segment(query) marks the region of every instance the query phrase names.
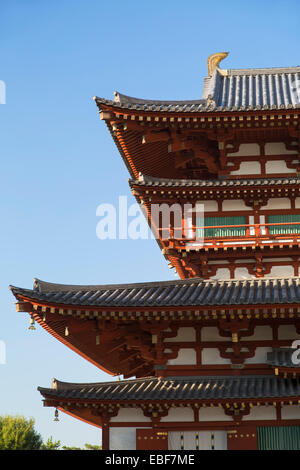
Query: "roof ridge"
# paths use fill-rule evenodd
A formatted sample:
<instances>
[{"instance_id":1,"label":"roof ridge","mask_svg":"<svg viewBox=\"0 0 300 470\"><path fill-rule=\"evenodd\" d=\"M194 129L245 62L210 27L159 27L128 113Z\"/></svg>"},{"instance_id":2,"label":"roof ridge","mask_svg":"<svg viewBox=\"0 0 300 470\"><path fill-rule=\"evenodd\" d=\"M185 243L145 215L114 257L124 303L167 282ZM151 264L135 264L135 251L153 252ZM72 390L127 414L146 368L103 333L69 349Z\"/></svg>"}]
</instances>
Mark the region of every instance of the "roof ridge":
<instances>
[{"instance_id":1,"label":"roof ridge","mask_svg":"<svg viewBox=\"0 0 300 470\"><path fill-rule=\"evenodd\" d=\"M190 185L198 182L203 184L203 182L217 185L226 183L228 184L232 182L236 184L242 182L240 180L227 178L225 179L214 179L210 180L202 179L173 178L165 178L146 175L140 172L138 178L129 178L128 180L130 184L141 183L145 183L153 181L164 182L171 182L185 184ZM242 180L243 182L248 182L252 181L256 182L267 181L285 181L300 180L300 176L294 175L293 176L281 177L267 177L263 178L254 176L250 178L246 178Z\"/></svg>"},{"instance_id":2,"label":"roof ridge","mask_svg":"<svg viewBox=\"0 0 300 470\"><path fill-rule=\"evenodd\" d=\"M59 386L61 391L65 385L67 389L71 389L73 385L77 388L86 386L88 387L104 385L117 385L131 383L150 381L156 380L161 382L164 381L198 381L211 379L216 380L222 380L226 379L241 380L256 378L277 378L272 375L268 374L251 374L236 376L226 374L224 375L214 375L206 376L208 375L168 376L165 377L151 376L137 378L117 380L113 381L101 382L68 382L60 381L56 379L52 379L52 384L53 382ZM38 386L37 389L40 390L55 390L55 388L43 387Z\"/></svg>"},{"instance_id":3,"label":"roof ridge","mask_svg":"<svg viewBox=\"0 0 300 470\"><path fill-rule=\"evenodd\" d=\"M231 279L203 279L199 278L179 279L160 281L142 282L118 284L90 285L57 284L44 281L35 278L34 283L34 290L22 288L15 286L8 286L13 291L20 291L44 293L54 292L77 291L91 291L117 289L123 290L129 288L143 288L159 287L189 284L194 284L196 283L216 285L219 283L235 284L240 283L252 283L256 282L263 283L267 283L275 280L278 281L283 281L300 280L300 276L291 276L287 277L277 276L265 278Z\"/></svg>"},{"instance_id":4,"label":"roof ridge","mask_svg":"<svg viewBox=\"0 0 300 470\"><path fill-rule=\"evenodd\" d=\"M250 68L230 69L226 69L227 73L227 75L244 75L242 74L249 75L256 74L260 75L261 74L292 73L296 73L300 72L300 66L295 66L293 67L272 67Z\"/></svg>"}]
</instances>

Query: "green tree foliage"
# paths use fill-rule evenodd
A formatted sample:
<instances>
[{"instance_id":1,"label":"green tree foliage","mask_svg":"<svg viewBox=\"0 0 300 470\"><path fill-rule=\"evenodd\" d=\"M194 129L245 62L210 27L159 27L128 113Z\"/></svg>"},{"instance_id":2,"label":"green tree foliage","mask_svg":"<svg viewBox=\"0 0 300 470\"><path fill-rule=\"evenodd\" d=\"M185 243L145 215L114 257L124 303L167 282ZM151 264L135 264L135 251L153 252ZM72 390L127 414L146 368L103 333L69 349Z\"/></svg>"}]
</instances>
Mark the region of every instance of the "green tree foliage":
<instances>
[{"instance_id":1,"label":"green tree foliage","mask_svg":"<svg viewBox=\"0 0 300 470\"><path fill-rule=\"evenodd\" d=\"M53 437L51 436L52 437L48 438L47 442L42 444L42 450L59 450L61 443L60 441L53 441Z\"/></svg>"},{"instance_id":2,"label":"green tree foliage","mask_svg":"<svg viewBox=\"0 0 300 470\"><path fill-rule=\"evenodd\" d=\"M62 446L60 441L54 441L52 435L44 444L40 434L35 430L34 425L35 422L33 418L27 419L23 416L14 416L9 415L5 416L0 416L0 450L61 450L59 449L68 450L101 450L101 446L89 444L85 444L85 448Z\"/></svg>"},{"instance_id":3,"label":"green tree foliage","mask_svg":"<svg viewBox=\"0 0 300 470\"><path fill-rule=\"evenodd\" d=\"M85 446L86 450L102 450L102 446L98 445L94 445L86 443Z\"/></svg>"},{"instance_id":4,"label":"green tree foliage","mask_svg":"<svg viewBox=\"0 0 300 470\"><path fill-rule=\"evenodd\" d=\"M73 447L63 446L62 449L65 450L101 450L102 448L102 447L98 445L94 445L86 443L85 446L85 448Z\"/></svg>"},{"instance_id":5,"label":"green tree foliage","mask_svg":"<svg viewBox=\"0 0 300 470\"><path fill-rule=\"evenodd\" d=\"M0 417L0 450L39 450L42 446L42 437L34 428L34 418L27 419L22 416L12 416L9 415Z\"/></svg>"}]
</instances>

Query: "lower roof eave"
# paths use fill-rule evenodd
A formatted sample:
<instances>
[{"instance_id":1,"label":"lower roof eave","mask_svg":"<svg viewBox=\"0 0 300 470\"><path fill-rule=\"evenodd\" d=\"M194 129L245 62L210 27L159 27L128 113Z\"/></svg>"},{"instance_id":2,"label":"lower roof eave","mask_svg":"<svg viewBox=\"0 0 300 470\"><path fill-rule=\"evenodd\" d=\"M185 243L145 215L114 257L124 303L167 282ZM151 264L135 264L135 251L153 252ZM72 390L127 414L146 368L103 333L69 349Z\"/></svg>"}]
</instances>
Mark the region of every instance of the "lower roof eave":
<instances>
[{"instance_id":1,"label":"lower roof eave","mask_svg":"<svg viewBox=\"0 0 300 470\"><path fill-rule=\"evenodd\" d=\"M236 401L241 402L265 402L287 400L291 401L300 400L300 379L292 378L283 378L272 375L247 375L239 376L167 377L163 378L155 377L149 377L137 379L89 384L70 384L54 380L52 389L39 387L38 389L47 402L66 402L107 403L112 402L127 405L134 403L150 402L169 402L180 403L184 402L215 403L223 403ZM50 404L46 406L55 406Z\"/></svg>"}]
</instances>

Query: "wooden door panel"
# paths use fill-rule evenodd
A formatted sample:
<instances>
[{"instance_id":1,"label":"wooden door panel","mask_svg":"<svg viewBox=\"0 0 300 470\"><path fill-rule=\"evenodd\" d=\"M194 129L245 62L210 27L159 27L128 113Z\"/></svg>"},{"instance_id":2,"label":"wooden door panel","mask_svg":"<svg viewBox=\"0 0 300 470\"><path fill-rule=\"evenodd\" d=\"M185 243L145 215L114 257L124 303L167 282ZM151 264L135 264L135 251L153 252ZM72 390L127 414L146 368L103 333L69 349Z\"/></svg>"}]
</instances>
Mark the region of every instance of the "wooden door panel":
<instances>
[{"instance_id":1,"label":"wooden door panel","mask_svg":"<svg viewBox=\"0 0 300 470\"><path fill-rule=\"evenodd\" d=\"M157 431L150 429L136 429L136 450L168 450L168 433L165 431Z\"/></svg>"}]
</instances>

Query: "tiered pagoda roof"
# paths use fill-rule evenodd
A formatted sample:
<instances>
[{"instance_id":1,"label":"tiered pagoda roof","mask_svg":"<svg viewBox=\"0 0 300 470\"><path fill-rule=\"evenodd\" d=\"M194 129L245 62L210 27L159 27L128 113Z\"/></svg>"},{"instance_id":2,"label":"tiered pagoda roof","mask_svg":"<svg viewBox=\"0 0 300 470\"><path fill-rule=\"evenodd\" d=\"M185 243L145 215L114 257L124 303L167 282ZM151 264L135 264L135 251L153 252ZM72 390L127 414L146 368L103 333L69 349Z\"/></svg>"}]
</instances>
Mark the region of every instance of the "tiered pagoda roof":
<instances>
[{"instance_id":1,"label":"tiered pagoda roof","mask_svg":"<svg viewBox=\"0 0 300 470\"><path fill-rule=\"evenodd\" d=\"M251 376L241 376L177 377L149 377L131 380L96 383L67 383L53 380L52 388L37 388L45 398L55 397L65 399L108 400L137 401L150 400L171 401L175 400L184 401L192 400L211 401L221 399L241 399L250 398L254 399L263 398L297 397L300 393L300 379L289 379L285 380L271 375L255 375Z\"/></svg>"},{"instance_id":2,"label":"tiered pagoda roof","mask_svg":"<svg viewBox=\"0 0 300 470\"><path fill-rule=\"evenodd\" d=\"M275 68L219 70L217 67L211 76L205 79L202 99L175 101L141 99L125 95L118 92L114 92L114 100L108 100L104 98L94 97L99 108L106 105L125 110L126 109L151 112L184 113L242 111L267 110L300 109L299 97L300 89L300 66L295 67Z\"/></svg>"},{"instance_id":3,"label":"tiered pagoda roof","mask_svg":"<svg viewBox=\"0 0 300 470\"><path fill-rule=\"evenodd\" d=\"M256 279L210 280L192 279L165 281L143 283L104 285L92 286L55 284L35 279L34 284L34 289L25 289L11 286L11 290L18 300L28 301L40 305L56 305L110 308L134 307L138 308L159 307L225 306L244 305L295 304L300 303L300 277L288 277L290 278Z\"/></svg>"}]
</instances>

